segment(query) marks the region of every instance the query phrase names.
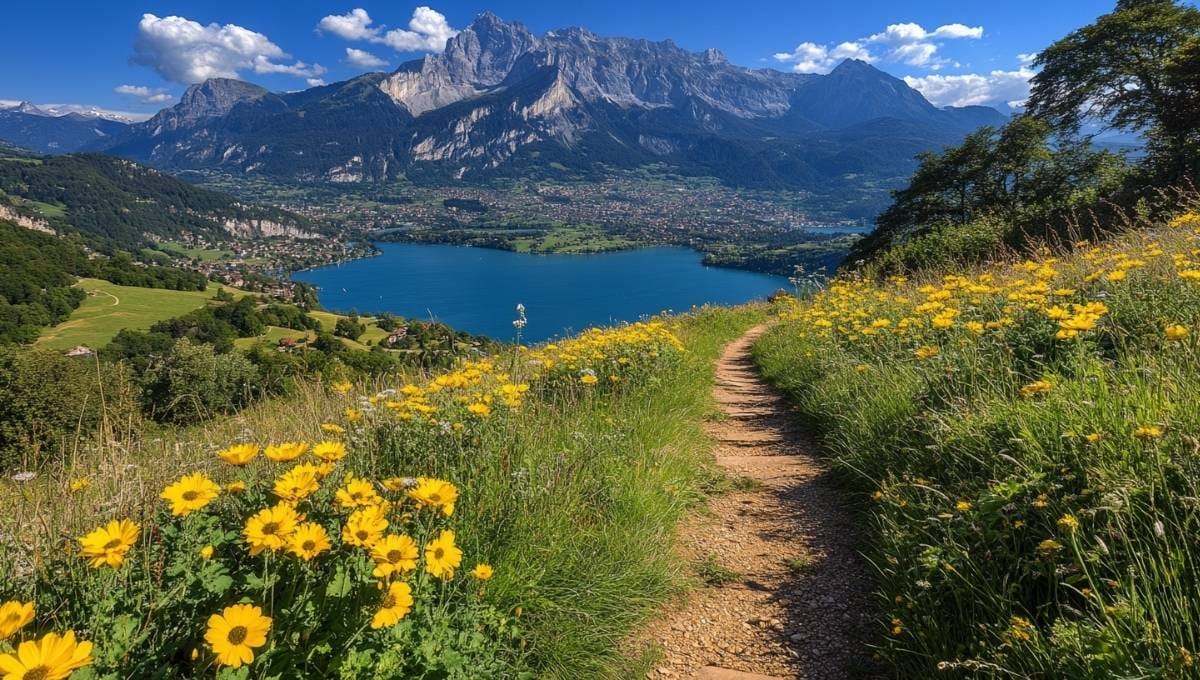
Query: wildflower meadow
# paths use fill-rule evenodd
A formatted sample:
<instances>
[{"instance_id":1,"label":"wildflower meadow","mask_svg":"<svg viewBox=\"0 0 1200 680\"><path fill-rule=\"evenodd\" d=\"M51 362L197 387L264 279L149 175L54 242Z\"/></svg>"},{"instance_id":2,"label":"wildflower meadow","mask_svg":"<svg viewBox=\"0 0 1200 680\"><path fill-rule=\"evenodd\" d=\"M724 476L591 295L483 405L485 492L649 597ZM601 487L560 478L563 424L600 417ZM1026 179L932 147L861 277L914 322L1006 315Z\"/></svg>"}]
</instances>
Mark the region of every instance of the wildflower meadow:
<instances>
[{"instance_id":1,"label":"wildflower meadow","mask_svg":"<svg viewBox=\"0 0 1200 680\"><path fill-rule=\"evenodd\" d=\"M614 640L636 621L643 602L668 593L675 574L665 555L618 553L654 542L708 481L693 449L662 452L681 431L696 418L670 419L703 408L704 379L681 401L666 396L666 379L695 372L678 322L653 321L591 332L558 343L510 350L388 387L333 381L317 384L291 402L267 404L239 419L184 433L146 433L142 451L132 452L101 444L60 469L5 489L0 568L12 577L0 580L0 670L6 679L197 677L242 678L508 678L553 675L580 662L602 668L616 657ZM739 318L704 327L700 361L746 324ZM615 624L591 623L609 609L629 611L611 616ZM591 627L594 634L558 638Z\"/></svg>"},{"instance_id":2,"label":"wildflower meadow","mask_svg":"<svg viewBox=\"0 0 1200 680\"><path fill-rule=\"evenodd\" d=\"M1200 409L1200 215L1188 211L1162 223L1149 222L1100 244L1082 243L967 271L878 280L846 274L806 300L783 303L780 323L755 349L767 375L791 396L871 518L868 554L878 571L880 654L905 677L1195 678L1200 636L1198 508Z\"/></svg>"}]
</instances>

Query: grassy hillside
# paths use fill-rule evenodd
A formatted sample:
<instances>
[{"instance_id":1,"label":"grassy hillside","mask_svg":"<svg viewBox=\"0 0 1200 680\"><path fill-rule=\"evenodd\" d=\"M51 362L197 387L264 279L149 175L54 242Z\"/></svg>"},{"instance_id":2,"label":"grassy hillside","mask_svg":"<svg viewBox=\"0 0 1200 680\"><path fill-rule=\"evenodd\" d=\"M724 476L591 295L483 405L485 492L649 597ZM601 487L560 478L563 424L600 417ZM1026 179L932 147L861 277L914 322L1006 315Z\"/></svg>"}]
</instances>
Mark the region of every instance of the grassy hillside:
<instances>
[{"instance_id":1,"label":"grassy hillside","mask_svg":"<svg viewBox=\"0 0 1200 680\"><path fill-rule=\"evenodd\" d=\"M251 676L283 672L285 677L470 677L628 678L645 674L644 660L622 657L617 643L660 602L681 586L684 566L672 558L673 527L682 513L716 485L701 424L711 413L712 363L722 345L764 317L763 308L703 311L657 324L602 332L469 364L450 372L382 384L301 384L292 397L259 403L233 418L214 420L198 428L116 432L126 443L84 442L69 463L24 484L0 479L0 532L19 539L0 543L0 570L15 577L0 581L0 598L36 601L36 632L73 630L95 643L96 671L135 676L163 668L172 677L212 677L214 649L203 641L208 616L244 598L273 617L267 645L255 648ZM316 492L296 507L327 528L332 547L310 561L282 551L251 557L242 531L247 517L278 500L272 484L293 465L257 458L241 468L219 461L214 453L235 443L340 442L349 450ZM390 499L390 529L427 545L446 527L464 556L453 578L442 581L430 571L433 559L420 552L417 569L403 578L416 602L399 626L368 627L381 600L368 551L347 544L341 530L351 515L331 498L350 472L376 482L370 488ZM110 520L128 519L138 524L139 533L119 567L88 568L74 540ZM224 491L202 510L178 519L159 496L164 487L195 470L222 484L244 482L246 491ZM408 496L401 480L408 475L437 477L455 484L458 498L451 511ZM485 582L470 573L480 561L495 567L495 577ZM198 556L205 544L214 546L210 557ZM219 677L243 677L227 667ZM322 462L307 454L297 462Z\"/></svg>"},{"instance_id":2,"label":"grassy hillside","mask_svg":"<svg viewBox=\"0 0 1200 680\"><path fill-rule=\"evenodd\" d=\"M211 282L206 291L181 291L122 286L98 279L81 278L76 285L87 292L87 297L66 321L45 331L35 345L51 349L65 349L81 345L96 349L104 347L122 329L145 330L157 322L183 315L207 304L222 286ZM226 288L238 298L244 293Z\"/></svg>"},{"instance_id":3,"label":"grassy hillside","mask_svg":"<svg viewBox=\"0 0 1200 680\"><path fill-rule=\"evenodd\" d=\"M789 393L867 509L874 538L870 556L879 569L880 650L901 677L1196 678L1195 655L1200 648L1200 539L1200 470L1195 452L1200 420L1195 396L1200 388L1200 215L1187 214L1165 223L1137 224L1138 230L1109 243L966 271L876 282L850 276L811 298L785 308L782 322L755 349L767 375Z\"/></svg>"},{"instance_id":4,"label":"grassy hillside","mask_svg":"<svg viewBox=\"0 0 1200 680\"><path fill-rule=\"evenodd\" d=\"M82 278L76 285L87 292L87 298L63 323L47 329L37 341L36 346L51 349L67 349L81 344L96 349L104 347L122 329L147 330L155 323L184 315L211 302L218 289L225 288L237 299L247 293L211 282L206 291L180 291L122 286L98 279ZM271 326L263 336L239 339L234 344L245 349L264 339L273 343L284 337L298 338L313 337L312 333ZM369 348L366 343L377 344L388 334L373 324L373 318L362 317L367 329L357 341L342 339L351 348L364 350ZM308 313L320 322L323 330L332 332L340 315L327 312L316 311Z\"/></svg>"}]
</instances>

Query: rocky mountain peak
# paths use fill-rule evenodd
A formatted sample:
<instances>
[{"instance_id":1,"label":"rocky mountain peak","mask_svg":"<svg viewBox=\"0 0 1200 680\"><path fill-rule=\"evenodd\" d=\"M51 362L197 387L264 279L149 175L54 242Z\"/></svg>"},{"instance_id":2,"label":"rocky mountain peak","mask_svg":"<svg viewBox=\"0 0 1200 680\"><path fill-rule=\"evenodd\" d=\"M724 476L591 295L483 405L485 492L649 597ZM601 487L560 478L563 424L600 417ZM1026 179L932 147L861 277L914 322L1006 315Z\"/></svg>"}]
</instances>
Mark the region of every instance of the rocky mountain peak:
<instances>
[{"instance_id":1,"label":"rocky mountain peak","mask_svg":"<svg viewBox=\"0 0 1200 680\"><path fill-rule=\"evenodd\" d=\"M537 47L539 41L523 24L505 22L490 12L483 12L471 25L449 40L441 58L450 77L463 83L486 87L493 86L501 82L521 56Z\"/></svg>"},{"instance_id":2,"label":"rocky mountain peak","mask_svg":"<svg viewBox=\"0 0 1200 680\"><path fill-rule=\"evenodd\" d=\"M269 93L265 88L239 80L226 78L212 78L187 88L176 108L184 107L191 116L201 117L226 115L237 103L255 100Z\"/></svg>"},{"instance_id":3,"label":"rocky mountain peak","mask_svg":"<svg viewBox=\"0 0 1200 680\"><path fill-rule=\"evenodd\" d=\"M178 104L162 110L139 127L147 129L155 136L173 130L193 127L205 120L225 116L239 103L256 101L270 94L268 90L257 85L234 79L224 78L214 78L189 86L185 91Z\"/></svg>"},{"instance_id":4,"label":"rocky mountain peak","mask_svg":"<svg viewBox=\"0 0 1200 680\"><path fill-rule=\"evenodd\" d=\"M867 62L859 59L845 59L836 67L831 71L830 75L837 75L842 77L869 74L878 74L883 73Z\"/></svg>"},{"instance_id":5,"label":"rocky mountain peak","mask_svg":"<svg viewBox=\"0 0 1200 680\"><path fill-rule=\"evenodd\" d=\"M708 48L702 53L704 62L710 65L721 65L728 64L728 58L721 50L714 48Z\"/></svg>"},{"instance_id":6,"label":"rocky mountain peak","mask_svg":"<svg viewBox=\"0 0 1200 680\"><path fill-rule=\"evenodd\" d=\"M49 114L30 102L26 101L22 101L10 110L31 115L45 116Z\"/></svg>"}]
</instances>

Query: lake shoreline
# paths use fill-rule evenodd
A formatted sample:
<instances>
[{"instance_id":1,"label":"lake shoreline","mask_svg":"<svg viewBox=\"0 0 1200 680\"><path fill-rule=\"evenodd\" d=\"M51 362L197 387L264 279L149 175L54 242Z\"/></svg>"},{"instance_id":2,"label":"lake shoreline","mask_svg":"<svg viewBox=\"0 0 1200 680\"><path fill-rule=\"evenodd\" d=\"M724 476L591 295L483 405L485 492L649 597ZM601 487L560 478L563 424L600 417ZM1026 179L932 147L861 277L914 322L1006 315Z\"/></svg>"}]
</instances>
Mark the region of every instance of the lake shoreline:
<instances>
[{"instance_id":1,"label":"lake shoreline","mask_svg":"<svg viewBox=\"0 0 1200 680\"><path fill-rule=\"evenodd\" d=\"M786 278L746 271L703 265L700 252L680 246L652 246L608 252L586 253L590 258L557 253L528 258L511 250L421 243L378 241L379 255L294 273L294 279L316 287L321 308L347 314L389 313L411 319L432 319L471 333L506 341L512 339L516 304L526 304L530 314L530 329L524 335L528 341L540 341L590 327L629 322L666 311L683 311L702 304L736 304L766 297L790 285Z\"/></svg>"},{"instance_id":2,"label":"lake shoreline","mask_svg":"<svg viewBox=\"0 0 1200 680\"><path fill-rule=\"evenodd\" d=\"M810 272L823 268L830 273L845 257L853 240L865 233L862 228L832 225L799 229L796 234L810 235L811 239L798 239L796 243L774 247L762 244L718 243L699 244L691 240L630 240L596 245L586 242L582 250L577 248L522 250L514 237L542 231L534 229L429 231L394 227L376 230L369 234L372 243L404 243L474 247L531 255L585 255L618 252L659 247L682 247L695 251L703 257L706 266L771 275L789 277L794 275L797 265Z\"/></svg>"}]
</instances>

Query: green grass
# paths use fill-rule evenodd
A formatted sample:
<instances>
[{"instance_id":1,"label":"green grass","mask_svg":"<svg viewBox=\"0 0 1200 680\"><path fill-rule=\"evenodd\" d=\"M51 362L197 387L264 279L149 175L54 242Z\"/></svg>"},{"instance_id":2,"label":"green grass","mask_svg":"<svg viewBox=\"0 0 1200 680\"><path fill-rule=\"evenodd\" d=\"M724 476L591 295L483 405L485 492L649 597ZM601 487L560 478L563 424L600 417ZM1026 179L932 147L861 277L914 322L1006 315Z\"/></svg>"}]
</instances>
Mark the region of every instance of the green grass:
<instances>
[{"instance_id":1,"label":"green grass","mask_svg":"<svg viewBox=\"0 0 1200 680\"><path fill-rule=\"evenodd\" d=\"M485 559L496 567L496 577L488 584L488 597L501 611L516 614L524 635L524 660L536 678L627 678L643 676L660 652L651 648L628 649L628 636L657 613L659 605L692 583L692 566L675 555L676 523L702 500L718 477L702 425L716 406L712 399L713 365L723 345L766 316L764 308L706 309L680 318L676 331L688 350L660 370L608 392L575 389L539 393L499 426L484 429L465 457L427 445L408 450L382 430L353 444L369 474L430 474L453 480L462 491L454 519L469 564ZM239 415L192 428L126 434L122 445L82 447L70 466L20 489L0 481L0 516L24 526L35 512L48 538L75 534L96 521L96 503L106 512L142 516L139 507L158 504L157 491L183 471L207 468L220 475L211 455L213 448L249 435L258 441L313 440L322 438L319 423L339 420L346 402L318 384L299 384L292 396L261 402ZM62 480L87 476L94 481L85 494L58 493ZM401 382L361 386L360 394L397 386Z\"/></svg>"},{"instance_id":2,"label":"green grass","mask_svg":"<svg viewBox=\"0 0 1200 680\"><path fill-rule=\"evenodd\" d=\"M37 342L37 346L52 349L67 349L81 344L96 349L103 347L122 329L146 330L156 322L179 316L204 306L222 286L211 282L206 291L180 291L121 286L97 279L83 278L76 284L88 292L88 296L66 321L45 331ZM239 292L226 288L237 296Z\"/></svg>"},{"instance_id":3,"label":"green grass","mask_svg":"<svg viewBox=\"0 0 1200 680\"><path fill-rule=\"evenodd\" d=\"M212 282L205 291L180 291L121 286L97 279L83 278L76 284L89 292L88 296L67 321L46 330L35 344L39 347L61 350L83 345L96 349L104 347L121 329L146 330L157 322L184 315L209 303L218 289L223 288L240 298L246 293ZM235 346L245 350L263 339L273 344L283 337L304 338L307 334L291 329L270 327L263 336L236 339ZM368 350L367 343L378 344L388 334L376 326L372 317L360 317L367 329L357 342L342 338L343 343L354 349ZM339 315L321 311L309 313L320 322L323 329L332 332Z\"/></svg>"},{"instance_id":4,"label":"green grass","mask_svg":"<svg viewBox=\"0 0 1200 680\"><path fill-rule=\"evenodd\" d=\"M314 333L287 328L272 326L268 326L266 332L260 336L243 338L239 338L234 341L234 346L243 350L251 348L256 344L264 341L272 345L277 344L279 340L286 338L290 338L297 341L307 339L311 340L315 337Z\"/></svg>"},{"instance_id":5,"label":"green grass","mask_svg":"<svg viewBox=\"0 0 1200 680\"><path fill-rule=\"evenodd\" d=\"M163 242L156 245L159 250L169 255L207 262L213 262L233 256L233 252L226 249L216 249L194 248L178 242Z\"/></svg>"},{"instance_id":6,"label":"green grass","mask_svg":"<svg viewBox=\"0 0 1200 680\"><path fill-rule=\"evenodd\" d=\"M793 558L786 561L785 565L792 574L797 577L805 575L809 573L815 568L816 564L815 560L809 556L802 556L804 557Z\"/></svg>"},{"instance_id":7,"label":"green grass","mask_svg":"<svg viewBox=\"0 0 1200 680\"><path fill-rule=\"evenodd\" d=\"M741 580L741 574L722 565L714 554L709 554L695 564L695 572L707 586L721 586Z\"/></svg>"},{"instance_id":8,"label":"green grass","mask_svg":"<svg viewBox=\"0 0 1200 680\"><path fill-rule=\"evenodd\" d=\"M54 204L31 200L27 200L26 204L30 207L36 210L45 216L55 218L60 217L64 217L66 212L66 206L63 204Z\"/></svg>"},{"instance_id":9,"label":"green grass","mask_svg":"<svg viewBox=\"0 0 1200 680\"><path fill-rule=\"evenodd\" d=\"M343 338L344 343L355 349L369 349L368 343L375 345L387 337L389 333L376 326L374 317L360 316L360 322L366 326L365 332L355 341ZM308 314L319 321L323 330L332 333L338 320L342 315L321 311L313 311Z\"/></svg>"}]
</instances>

